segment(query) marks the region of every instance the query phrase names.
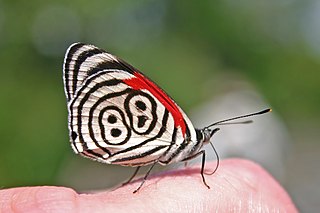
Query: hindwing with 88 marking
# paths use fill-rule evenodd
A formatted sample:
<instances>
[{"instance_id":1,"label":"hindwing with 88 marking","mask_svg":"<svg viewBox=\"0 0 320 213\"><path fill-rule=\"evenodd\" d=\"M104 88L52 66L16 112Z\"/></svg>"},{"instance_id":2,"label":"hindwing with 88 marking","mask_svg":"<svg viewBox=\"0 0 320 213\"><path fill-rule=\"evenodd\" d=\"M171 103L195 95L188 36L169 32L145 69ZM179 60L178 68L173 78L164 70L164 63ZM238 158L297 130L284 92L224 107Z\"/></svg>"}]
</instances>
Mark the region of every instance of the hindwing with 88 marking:
<instances>
[{"instance_id":1,"label":"hindwing with 88 marking","mask_svg":"<svg viewBox=\"0 0 320 213\"><path fill-rule=\"evenodd\" d=\"M85 157L105 163L139 167L145 165L159 163L164 165L174 162L185 161L202 154L203 158L201 173L203 181L206 185L203 173L205 153L201 148L203 144L208 143L213 134L219 129L209 129L216 123L199 130L194 128L188 117L172 99L159 87L140 72L129 64L107 52L92 45L76 43L69 47L66 53L64 63L64 84L68 105L70 141L74 151ZM146 178L153 166L152 166L145 177Z\"/></svg>"}]
</instances>

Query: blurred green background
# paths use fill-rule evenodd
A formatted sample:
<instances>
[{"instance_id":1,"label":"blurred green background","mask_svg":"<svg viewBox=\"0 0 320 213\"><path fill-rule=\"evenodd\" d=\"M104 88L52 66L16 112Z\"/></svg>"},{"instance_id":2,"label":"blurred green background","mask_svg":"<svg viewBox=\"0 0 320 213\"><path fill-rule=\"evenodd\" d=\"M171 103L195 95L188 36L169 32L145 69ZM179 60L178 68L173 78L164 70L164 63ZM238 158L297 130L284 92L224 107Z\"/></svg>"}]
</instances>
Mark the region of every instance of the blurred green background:
<instances>
[{"instance_id":1,"label":"blurred green background","mask_svg":"<svg viewBox=\"0 0 320 213\"><path fill-rule=\"evenodd\" d=\"M83 160L72 153L68 142L67 121L67 112L62 79L62 64L65 51L71 43L79 41L95 44L124 59L141 70L165 89L187 113L207 100L223 91L225 82L230 78L242 78L247 80L267 101L285 124L291 137L290 152L285 152L289 159L286 163L286 179L282 182L300 209L307 212L320 207L317 200L320 196L319 184L320 176L318 164L320 157L319 139L320 135L320 2L316 0L272 0L258 1L242 0L238 1L226 0L183 1L171 0L158 1L154 0L118 1L93 0L89 1L16 1L2 0L0 4L0 62L1 66L0 89L0 185L5 188L18 186L43 184L68 185L62 178L69 167L70 162L82 162L75 165L92 163L87 160ZM124 179L128 176L118 177L106 174L104 178ZM117 170L116 166L100 165Z\"/></svg>"}]
</instances>

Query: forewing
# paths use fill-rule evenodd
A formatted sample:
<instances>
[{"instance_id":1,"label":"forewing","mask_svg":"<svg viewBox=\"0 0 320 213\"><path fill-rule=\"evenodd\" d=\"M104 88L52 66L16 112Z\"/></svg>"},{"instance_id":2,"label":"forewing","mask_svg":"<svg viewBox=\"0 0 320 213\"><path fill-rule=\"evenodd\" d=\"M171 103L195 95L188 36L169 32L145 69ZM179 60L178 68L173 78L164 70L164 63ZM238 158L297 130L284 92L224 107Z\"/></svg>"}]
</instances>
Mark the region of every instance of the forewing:
<instances>
[{"instance_id":1,"label":"forewing","mask_svg":"<svg viewBox=\"0 0 320 213\"><path fill-rule=\"evenodd\" d=\"M151 92L146 89L138 89L125 83L130 79L137 78L136 73L138 71L128 64L114 56L91 45L80 44L78 43L71 46L66 53L64 68L64 79L66 96L68 101L70 139L74 151L87 157L108 163L116 163L124 165L142 165L152 162L160 157L174 142L177 136L173 116L169 111Z\"/></svg>"},{"instance_id":2,"label":"forewing","mask_svg":"<svg viewBox=\"0 0 320 213\"><path fill-rule=\"evenodd\" d=\"M64 63L63 68L64 72L63 79L64 77L65 92L68 102L73 98L76 91L83 83L88 77L100 71L105 70L114 69L118 70L122 70L128 73L133 73L135 69L128 64L119 59L103 50L92 45L85 44L81 43L75 43L70 46L67 51L65 55Z\"/></svg>"}]
</instances>

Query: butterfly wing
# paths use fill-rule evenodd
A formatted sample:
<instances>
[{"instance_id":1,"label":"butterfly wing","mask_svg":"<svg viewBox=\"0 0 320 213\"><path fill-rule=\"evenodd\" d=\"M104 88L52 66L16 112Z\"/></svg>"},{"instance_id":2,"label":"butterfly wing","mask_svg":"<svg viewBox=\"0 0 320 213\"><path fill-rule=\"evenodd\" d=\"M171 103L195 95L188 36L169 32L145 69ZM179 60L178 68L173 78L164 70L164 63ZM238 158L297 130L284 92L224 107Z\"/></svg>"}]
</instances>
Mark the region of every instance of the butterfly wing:
<instances>
[{"instance_id":1,"label":"butterfly wing","mask_svg":"<svg viewBox=\"0 0 320 213\"><path fill-rule=\"evenodd\" d=\"M65 92L68 103L69 121L70 141L75 152L92 159L107 163L126 165L144 165L153 162L161 157L174 147L184 142L186 135L194 137L190 132L190 122L185 115L172 100L159 87L130 65L118 58L92 45L77 43L70 46L66 54L64 64L64 76Z\"/></svg>"}]
</instances>

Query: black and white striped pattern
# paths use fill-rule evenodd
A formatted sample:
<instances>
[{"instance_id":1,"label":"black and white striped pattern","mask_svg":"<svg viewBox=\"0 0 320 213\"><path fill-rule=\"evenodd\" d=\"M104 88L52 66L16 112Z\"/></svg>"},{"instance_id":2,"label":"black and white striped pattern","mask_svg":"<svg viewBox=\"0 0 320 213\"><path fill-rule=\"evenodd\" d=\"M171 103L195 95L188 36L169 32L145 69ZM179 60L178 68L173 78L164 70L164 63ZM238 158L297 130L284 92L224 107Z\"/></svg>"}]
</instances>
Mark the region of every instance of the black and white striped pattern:
<instances>
[{"instance_id":1,"label":"black and white striped pattern","mask_svg":"<svg viewBox=\"0 0 320 213\"><path fill-rule=\"evenodd\" d=\"M163 164L180 161L197 152L203 144L204 140L202 133L195 129L185 113L179 108L184 120L186 128L185 135L180 127L175 125L175 120L171 112L149 91L145 89L135 89L126 84L126 80L137 78L136 72L142 74L130 65L118 58L94 46L77 43L70 46L66 54L64 62L64 78L65 92L68 104L70 140L73 150L86 157L106 163L134 166L146 165L155 162Z\"/></svg>"}]
</instances>

